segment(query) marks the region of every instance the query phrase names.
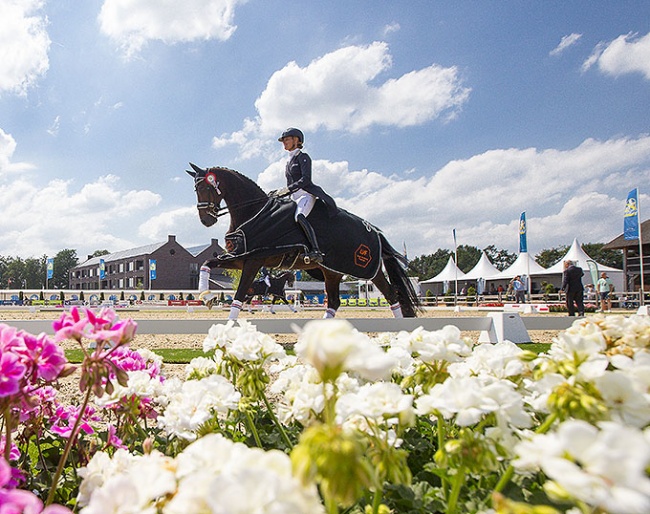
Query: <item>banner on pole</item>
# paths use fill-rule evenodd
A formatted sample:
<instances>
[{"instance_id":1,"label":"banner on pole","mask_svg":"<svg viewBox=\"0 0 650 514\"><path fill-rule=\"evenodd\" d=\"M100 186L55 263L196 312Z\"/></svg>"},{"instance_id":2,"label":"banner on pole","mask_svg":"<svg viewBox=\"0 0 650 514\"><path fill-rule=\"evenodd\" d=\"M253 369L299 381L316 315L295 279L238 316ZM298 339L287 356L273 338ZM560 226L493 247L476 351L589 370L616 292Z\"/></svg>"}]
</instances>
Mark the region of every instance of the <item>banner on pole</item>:
<instances>
[{"instance_id":1,"label":"banner on pole","mask_svg":"<svg viewBox=\"0 0 650 514\"><path fill-rule=\"evenodd\" d=\"M598 264L594 261L590 259L586 261L589 268L592 284L593 284L595 288L597 284L599 279Z\"/></svg>"},{"instance_id":2,"label":"banner on pole","mask_svg":"<svg viewBox=\"0 0 650 514\"><path fill-rule=\"evenodd\" d=\"M102 281L105 277L105 263L104 259L100 259L99 264L99 276Z\"/></svg>"},{"instance_id":3,"label":"banner on pole","mask_svg":"<svg viewBox=\"0 0 650 514\"><path fill-rule=\"evenodd\" d=\"M519 253L527 253L527 227L526 220L525 211L521 213L519 225Z\"/></svg>"},{"instance_id":4,"label":"banner on pole","mask_svg":"<svg viewBox=\"0 0 650 514\"><path fill-rule=\"evenodd\" d=\"M150 259L149 262L150 280L155 280L157 275L156 270L156 260Z\"/></svg>"},{"instance_id":5,"label":"banner on pole","mask_svg":"<svg viewBox=\"0 0 650 514\"><path fill-rule=\"evenodd\" d=\"M53 278L54 260L53 258L48 258L46 267L47 271L47 278L48 280Z\"/></svg>"},{"instance_id":6,"label":"banner on pole","mask_svg":"<svg viewBox=\"0 0 650 514\"><path fill-rule=\"evenodd\" d=\"M638 188L637 188L629 192L625 206L624 217L624 240L630 240L639 239L639 227L638 204Z\"/></svg>"}]
</instances>

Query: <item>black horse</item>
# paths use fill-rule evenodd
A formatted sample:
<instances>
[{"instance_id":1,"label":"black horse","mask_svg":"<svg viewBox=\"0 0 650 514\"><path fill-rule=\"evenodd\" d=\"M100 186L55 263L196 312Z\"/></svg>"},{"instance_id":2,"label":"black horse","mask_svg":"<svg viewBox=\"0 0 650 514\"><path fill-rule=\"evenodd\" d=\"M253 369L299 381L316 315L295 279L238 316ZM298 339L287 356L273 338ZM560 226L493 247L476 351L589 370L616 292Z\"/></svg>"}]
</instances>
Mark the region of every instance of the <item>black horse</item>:
<instances>
[{"instance_id":1,"label":"black horse","mask_svg":"<svg viewBox=\"0 0 650 514\"><path fill-rule=\"evenodd\" d=\"M262 279L255 280L247 292L244 304L249 304L255 296L271 296L270 312L274 314L274 305L277 299L286 305L295 313L295 309L287 299L284 289L286 284L292 288L295 278L293 272L287 271L276 277L269 277L270 286L267 286L266 282ZM249 307L249 312L253 311Z\"/></svg>"},{"instance_id":2,"label":"black horse","mask_svg":"<svg viewBox=\"0 0 650 514\"><path fill-rule=\"evenodd\" d=\"M325 258L323 263L316 264L303 258L308 243L292 218L295 206L290 200L280 199L266 193L252 180L236 171L220 167L203 169L190 163L193 171L187 171L194 179L199 219L207 227L213 226L221 215L230 214L230 225L226 238L226 249L228 253L206 261L203 265L211 268L241 269L241 278L231 306L229 319L236 319L249 289L261 267L305 270L316 279L324 280L328 306L324 317L334 317L340 305L340 283L344 274L371 279L387 300L395 317L415 317L419 306L419 300L405 271L406 259L391 246L380 230L340 208L338 217L324 220L322 231L317 230L319 241L325 231L332 242L328 248L324 248ZM262 209L278 207L291 210L283 226L269 225L271 217ZM352 260L358 273L352 273L330 263L342 257ZM302 244L295 245L284 237L294 229ZM206 304L214 296L208 291L203 291L200 296ZM321 202L317 202L309 221L318 219L317 211ZM246 235L253 233L261 236L264 242ZM359 243L361 237L372 238L366 239Z\"/></svg>"}]
</instances>

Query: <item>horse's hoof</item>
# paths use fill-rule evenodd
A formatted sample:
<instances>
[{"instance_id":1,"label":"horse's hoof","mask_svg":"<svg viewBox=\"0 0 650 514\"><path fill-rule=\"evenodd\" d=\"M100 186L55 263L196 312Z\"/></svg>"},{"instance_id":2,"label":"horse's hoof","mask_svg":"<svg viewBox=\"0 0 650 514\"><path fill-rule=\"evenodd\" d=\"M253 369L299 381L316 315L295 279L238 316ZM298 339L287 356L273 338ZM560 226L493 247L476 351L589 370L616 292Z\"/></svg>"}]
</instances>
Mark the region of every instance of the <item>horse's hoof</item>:
<instances>
[{"instance_id":1,"label":"horse's hoof","mask_svg":"<svg viewBox=\"0 0 650 514\"><path fill-rule=\"evenodd\" d=\"M215 302L215 298L211 298L213 299L209 299L205 304L209 311L210 310L213 308Z\"/></svg>"}]
</instances>

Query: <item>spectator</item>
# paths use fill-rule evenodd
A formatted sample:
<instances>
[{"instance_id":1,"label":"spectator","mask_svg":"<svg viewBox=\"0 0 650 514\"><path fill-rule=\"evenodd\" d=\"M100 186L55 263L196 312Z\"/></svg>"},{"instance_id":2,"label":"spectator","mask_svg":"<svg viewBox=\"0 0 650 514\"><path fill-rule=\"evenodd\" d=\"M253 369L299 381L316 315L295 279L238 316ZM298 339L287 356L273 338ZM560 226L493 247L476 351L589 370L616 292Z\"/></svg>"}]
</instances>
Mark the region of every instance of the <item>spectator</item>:
<instances>
[{"instance_id":1,"label":"spectator","mask_svg":"<svg viewBox=\"0 0 650 514\"><path fill-rule=\"evenodd\" d=\"M525 286L519 275L514 277L512 283L512 287L514 291L515 297L515 303L525 303Z\"/></svg>"},{"instance_id":2,"label":"spectator","mask_svg":"<svg viewBox=\"0 0 650 514\"><path fill-rule=\"evenodd\" d=\"M610 294L614 291L614 286L611 280L605 272L601 272L601 277L597 283L597 291L600 298L601 312L611 312L612 301Z\"/></svg>"},{"instance_id":3,"label":"spectator","mask_svg":"<svg viewBox=\"0 0 650 514\"><path fill-rule=\"evenodd\" d=\"M579 316L584 316L584 300L583 302L584 288L582 283L583 269L575 265L574 261L566 260L564 264L563 280L561 290L566 294L566 304L569 316L576 316L576 307Z\"/></svg>"}]
</instances>

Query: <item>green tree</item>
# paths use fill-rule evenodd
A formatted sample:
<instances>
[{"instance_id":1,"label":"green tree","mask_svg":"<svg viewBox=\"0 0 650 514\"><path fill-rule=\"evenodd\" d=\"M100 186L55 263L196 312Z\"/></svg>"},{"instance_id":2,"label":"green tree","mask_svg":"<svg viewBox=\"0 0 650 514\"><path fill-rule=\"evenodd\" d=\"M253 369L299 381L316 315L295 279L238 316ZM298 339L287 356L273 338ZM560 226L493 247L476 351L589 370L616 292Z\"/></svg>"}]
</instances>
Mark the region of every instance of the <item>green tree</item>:
<instances>
[{"instance_id":1,"label":"green tree","mask_svg":"<svg viewBox=\"0 0 650 514\"><path fill-rule=\"evenodd\" d=\"M603 249L604 243L588 243L583 245L582 246L583 250L594 260L600 264L620 269L623 269L623 255L622 250Z\"/></svg>"},{"instance_id":2,"label":"green tree","mask_svg":"<svg viewBox=\"0 0 650 514\"><path fill-rule=\"evenodd\" d=\"M458 260L457 265L460 270L466 273L472 269L478 262L481 256L481 250L477 247L465 245L461 245L457 247L457 256Z\"/></svg>"},{"instance_id":3,"label":"green tree","mask_svg":"<svg viewBox=\"0 0 650 514\"><path fill-rule=\"evenodd\" d=\"M569 248L568 246L564 245L565 246L560 246L549 249L544 249L539 253L535 257L535 261L543 267L548 268L557 263L564 257Z\"/></svg>"},{"instance_id":4,"label":"green tree","mask_svg":"<svg viewBox=\"0 0 650 514\"><path fill-rule=\"evenodd\" d=\"M54 258L54 263L53 276L48 282L48 287L53 288L65 289L69 287L69 276L70 270L76 266L79 262L77 257L76 250L69 249L65 249L58 252Z\"/></svg>"},{"instance_id":5,"label":"green tree","mask_svg":"<svg viewBox=\"0 0 650 514\"><path fill-rule=\"evenodd\" d=\"M483 249L487 257L498 270L502 271L507 268L515 262L517 255L506 250L502 249L497 249L495 245L489 245Z\"/></svg>"},{"instance_id":6,"label":"green tree","mask_svg":"<svg viewBox=\"0 0 650 514\"><path fill-rule=\"evenodd\" d=\"M409 275L419 277L420 280L426 280L431 278L438 274L445 266L451 253L448 249L438 249L434 254L424 255L414 258L409 262L407 271Z\"/></svg>"},{"instance_id":7,"label":"green tree","mask_svg":"<svg viewBox=\"0 0 650 514\"><path fill-rule=\"evenodd\" d=\"M97 250L92 253L89 257L92 258L107 255L112 253L105 249L102 250Z\"/></svg>"}]
</instances>

